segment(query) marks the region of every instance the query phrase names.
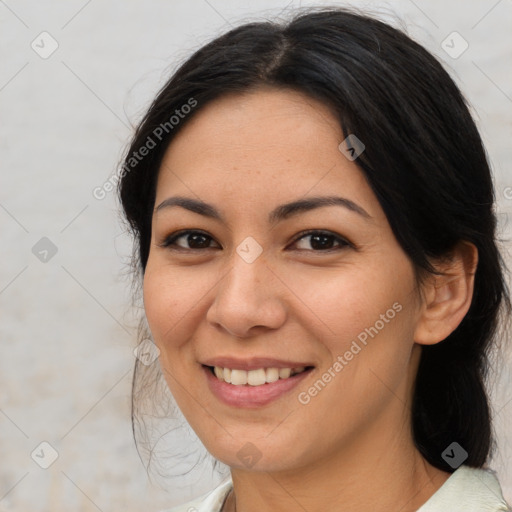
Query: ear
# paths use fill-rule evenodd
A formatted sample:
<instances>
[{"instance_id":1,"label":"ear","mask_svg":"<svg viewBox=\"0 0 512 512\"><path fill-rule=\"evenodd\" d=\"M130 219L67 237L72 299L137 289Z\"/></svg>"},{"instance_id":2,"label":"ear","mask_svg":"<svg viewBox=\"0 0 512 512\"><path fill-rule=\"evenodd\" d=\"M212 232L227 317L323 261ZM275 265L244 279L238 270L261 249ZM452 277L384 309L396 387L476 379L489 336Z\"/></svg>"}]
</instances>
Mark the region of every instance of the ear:
<instances>
[{"instance_id":1,"label":"ear","mask_svg":"<svg viewBox=\"0 0 512 512\"><path fill-rule=\"evenodd\" d=\"M433 265L443 275L430 275L427 281L422 286L423 301L419 318L414 335L414 341L419 344L426 345L431 345L442 341L450 335L460 324L470 307L473 295L474 279L478 262L478 251L474 244L462 240L447 256Z\"/></svg>"}]
</instances>

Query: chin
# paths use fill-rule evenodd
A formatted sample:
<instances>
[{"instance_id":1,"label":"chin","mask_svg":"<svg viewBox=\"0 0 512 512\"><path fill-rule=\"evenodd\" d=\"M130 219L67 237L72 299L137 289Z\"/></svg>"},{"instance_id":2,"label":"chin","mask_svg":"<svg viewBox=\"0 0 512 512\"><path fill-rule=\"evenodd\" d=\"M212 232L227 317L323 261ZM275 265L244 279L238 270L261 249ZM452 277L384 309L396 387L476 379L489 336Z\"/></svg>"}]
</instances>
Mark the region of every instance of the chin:
<instances>
[{"instance_id":1,"label":"chin","mask_svg":"<svg viewBox=\"0 0 512 512\"><path fill-rule=\"evenodd\" d=\"M208 451L218 460L233 469L256 472L276 472L289 470L301 465L298 459L298 454L292 446L293 442L289 441L289 445L277 444L264 438L265 435L259 439L252 439L248 435L245 441L239 441L235 439L230 439L227 446L220 446L218 444L214 447L207 446Z\"/></svg>"}]
</instances>

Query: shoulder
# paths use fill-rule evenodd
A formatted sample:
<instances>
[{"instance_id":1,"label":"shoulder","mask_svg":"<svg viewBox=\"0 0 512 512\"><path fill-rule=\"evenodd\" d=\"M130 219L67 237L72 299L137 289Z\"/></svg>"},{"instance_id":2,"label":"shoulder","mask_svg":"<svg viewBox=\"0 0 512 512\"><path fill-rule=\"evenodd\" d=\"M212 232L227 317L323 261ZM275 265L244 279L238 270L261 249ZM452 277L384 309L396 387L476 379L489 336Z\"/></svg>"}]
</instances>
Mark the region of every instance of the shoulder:
<instances>
[{"instance_id":1,"label":"shoulder","mask_svg":"<svg viewBox=\"0 0 512 512\"><path fill-rule=\"evenodd\" d=\"M447 510L451 512L507 512L512 510L507 504L503 496L501 487L495 473L488 469L474 468L462 465L458 468L426 503L419 508L417 512L443 512Z\"/></svg>"},{"instance_id":2,"label":"shoulder","mask_svg":"<svg viewBox=\"0 0 512 512\"><path fill-rule=\"evenodd\" d=\"M223 504L228 494L232 488L232 478L229 476L212 491L210 491L197 498L186 503L160 512L220 512Z\"/></svg>"}]
</instances>

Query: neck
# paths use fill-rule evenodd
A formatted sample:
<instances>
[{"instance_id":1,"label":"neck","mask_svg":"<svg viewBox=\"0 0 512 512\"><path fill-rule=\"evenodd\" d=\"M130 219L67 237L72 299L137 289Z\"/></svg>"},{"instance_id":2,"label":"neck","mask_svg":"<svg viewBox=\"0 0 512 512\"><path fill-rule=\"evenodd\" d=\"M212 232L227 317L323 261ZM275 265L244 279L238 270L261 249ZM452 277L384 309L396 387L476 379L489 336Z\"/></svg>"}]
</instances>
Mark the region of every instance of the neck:
<instances>
[{"instance_id":1,"label":"neck","mask_svg":"<svg viewBox=\"0 0 512 512\"><path fill-rule=\"evenodd\" d=\"M354 512L370 508L374 512L387 512L391 510L399 510L403 512L414 512L430 498L442 485L450 475L428 464L413 446L404 451L397 445L384 445L383 451L370 453L368 458L361 451L353 450L352 454L346 454L342 464L338 456L334 456L320 465L314 465L291 472L262 473L250 472L232 468L233 490L226 501L223 512L288 512L292 510L306 510L310 512L323 512L327 509L333 511Z\"/></svg>"}]
</instances>

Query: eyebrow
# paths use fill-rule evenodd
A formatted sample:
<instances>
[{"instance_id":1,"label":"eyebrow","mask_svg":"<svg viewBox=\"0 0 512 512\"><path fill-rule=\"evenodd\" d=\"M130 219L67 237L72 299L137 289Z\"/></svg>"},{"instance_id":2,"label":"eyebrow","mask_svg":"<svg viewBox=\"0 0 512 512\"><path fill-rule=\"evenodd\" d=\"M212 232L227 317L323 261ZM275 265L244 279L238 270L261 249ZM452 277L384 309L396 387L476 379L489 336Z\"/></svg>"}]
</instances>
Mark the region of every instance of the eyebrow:
<instances>
[{"instance_id":1,"label":"eyebrow","mask_svg":"<svg viewBox=\"0 0 512 512\"><path fill-rule=\"evenodd\" d=\"M304 212L310 211L317 208L329 206L340 206L367 219L372 218L367 211L357 204L349 199L337 196L319 196L294 201L279 206L270 212L268 219L270 224L275 224L281 221ZM161 210L177 206L210 218L226 223L226 221L221 213L212 205L201 200L180 196L168 197L155 208L154 213L160 212Z\"/></svg>"}]
</instances>

